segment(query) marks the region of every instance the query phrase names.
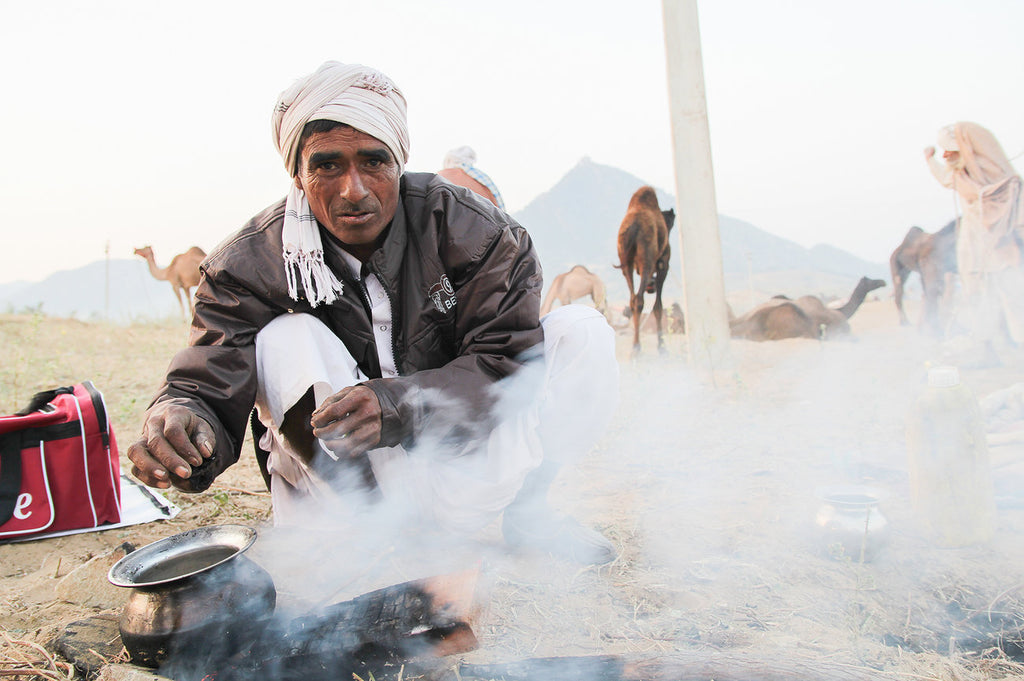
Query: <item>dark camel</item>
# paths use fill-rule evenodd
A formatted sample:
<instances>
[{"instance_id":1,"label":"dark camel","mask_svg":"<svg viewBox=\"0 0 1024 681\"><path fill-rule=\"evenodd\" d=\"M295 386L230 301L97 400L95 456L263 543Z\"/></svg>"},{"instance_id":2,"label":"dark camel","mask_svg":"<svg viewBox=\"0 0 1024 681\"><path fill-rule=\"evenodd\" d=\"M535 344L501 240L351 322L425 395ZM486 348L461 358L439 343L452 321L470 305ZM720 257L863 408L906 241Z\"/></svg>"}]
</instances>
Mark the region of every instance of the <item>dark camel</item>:
<instances>
[{"instance_id":1,"label":"dark camel","mask_svg":"<svg viewBox=\"0 0 1024 681\"><path fill-rule=\"evenodd\" d=\"M670 251L668 235L674 222L674 210L660 211L655 190L647 185L637 190L632 197L618 233L617 243L620 264L615 266L621 270L627 282L630 295L630 308L634 331L633 354L639 353L641 316L644 308L644 293L655 293L655 301L652 311L656 321L659 350L664 351L662 327L662 291L669 267ZM638 281L634 289L633 272L637 273Z\"/></svg>"},{"instance_id":2,"label":"dark camel","mask_svg":"<svg viewBox=\"0 0 1024 681\"><path fill-rule=\"evenodd\" d=\"M795 300L782 296L777 296L730 322L731 337L760 341L800 338L824 339L841 337L850 333L849 320L859 307L869 292L884 286L885 281L862 277L848 300L838 309L830 309L816 296L803 296Z\"/></svg>"},{"instance_id":3,"label":"dark camel","mask_svg":"<svg viewBox=\"0 0 1024 681\"><path fill-rule=\"evenodd\" d=\"M603 314L606 312L606 288L600 277L581 265L576 265L567 272L557 275L553 281L549 290L542 303L540 312L542 316L550 312L554 301L558 301L562 305L567 305L578 299L590 295L594 303L595 308Z\"/></svg>"},{"instance_id":4,"label":"dark camel","mask_svg":"<svg viewBox=\"0 0 1024 681\"><path fill-rule=\"evenodd\" d=\"M151 275L159 281L168 281L172 286L183 317L185 316L184 301L188 303L189 313L195 313L190 289L198 286L200 279L200 273L199 266L206 255L202 249L194 246L184 253L175 256L166 268L161 269L156 266L153 252L150 246L134 249L134 254L145 258L148 264Z\"/></svg>"},{"instance_id":5,"label":"dark camel","mask_svg":"<svg viewBox=\"0 0 1024 681\"><path fill-rule=\"evenodd\" d=\"M909 324L903 305L903 290L908 276L914 271L920 275L923 292L923 308L919 324L920 328L931 335L943 336L943 329L950 314L950 300L953 290L951 278L957 273L956 248L956 221L954 220L937 232L929 234L916 225L910 229L901 244L893 252L890 258L891 275L894 287L895 302L902 326Z\"/></svg>"}]
</instances>

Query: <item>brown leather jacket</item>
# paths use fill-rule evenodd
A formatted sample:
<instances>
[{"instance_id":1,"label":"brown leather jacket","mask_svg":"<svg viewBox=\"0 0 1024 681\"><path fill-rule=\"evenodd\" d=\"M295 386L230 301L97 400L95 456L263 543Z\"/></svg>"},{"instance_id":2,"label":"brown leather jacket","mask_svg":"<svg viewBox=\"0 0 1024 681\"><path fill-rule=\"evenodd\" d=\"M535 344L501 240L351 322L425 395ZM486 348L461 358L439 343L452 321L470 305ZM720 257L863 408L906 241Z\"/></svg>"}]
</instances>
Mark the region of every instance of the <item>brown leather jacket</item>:
<instances>
[{"instance_id":1,"label":"brown leather jacket","mask_svg":"<svg viewBox=\"0 0 1024 681\"><path fill-rule=\"evenodd\" d=\"M405 173L401 179L399 204L383 244L367 264L389 294L394 315L393 350L400 377L381 378L373 332L360 284L347 279L346 270L329 252L324 255L345 286L337 302L312 308L301 294L298 303L288 297L282 254L283 200L263 211L214 250L204 262L188 347L175 354L154 403L171 400L195 410L214 427L217 439L215 455L191 475L192 489L204 490L218 474L238 459L256 394L255 335L278 315L304 312L318 317L343 341L363 371L382 406L382 445L414 444L416 435L435 423L446 428L447 437L478 435L489 421L489 386L517 369L528 355L539 350L543 337L538 315L543 272L528 232L507 215L467 190L428 173ZM442 399L423 398L439 390Z\"/></svg>"}]
</instances>

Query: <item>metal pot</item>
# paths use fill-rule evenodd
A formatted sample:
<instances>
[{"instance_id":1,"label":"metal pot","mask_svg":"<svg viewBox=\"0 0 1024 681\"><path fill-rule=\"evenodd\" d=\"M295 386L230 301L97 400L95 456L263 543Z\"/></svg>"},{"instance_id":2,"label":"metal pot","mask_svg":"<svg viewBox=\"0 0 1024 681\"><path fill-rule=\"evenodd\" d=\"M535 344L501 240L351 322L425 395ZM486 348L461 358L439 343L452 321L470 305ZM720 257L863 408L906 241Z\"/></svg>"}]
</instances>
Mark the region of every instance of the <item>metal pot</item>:
<instances>
[{"instance_id":1,"label":"metal pot","mask_svg":"<svg viewBox=\"0 0 1024 681\"><path fill-rule=\"evenodd\" d=\"M240 525L223 525L191 530L155 542L126 556L111 567L107 577L112 584L133 589L118 621L122 641L134 663L155 668L170 660L187 660L201 663L226 659L256 639L272 615L276 604L276 591L271 576L257 564L241 555L256 540L256 530Z\"/></svg>"},{"instance_id":2,"label":"metal pot","mask_svg":"<svg viewBox=\"0 0 1024 681\"><path fill-rule=\"evenodd\" d=\"M829 557L857 562L869 562L875 559L883 547L888 543L889 533L888 522L877 506L884 496L882 491L872 487L857 485L838 485L818 489L817 494L822 502L816 514L816 522L825 548Z\"/></svg>"}]
</instances>

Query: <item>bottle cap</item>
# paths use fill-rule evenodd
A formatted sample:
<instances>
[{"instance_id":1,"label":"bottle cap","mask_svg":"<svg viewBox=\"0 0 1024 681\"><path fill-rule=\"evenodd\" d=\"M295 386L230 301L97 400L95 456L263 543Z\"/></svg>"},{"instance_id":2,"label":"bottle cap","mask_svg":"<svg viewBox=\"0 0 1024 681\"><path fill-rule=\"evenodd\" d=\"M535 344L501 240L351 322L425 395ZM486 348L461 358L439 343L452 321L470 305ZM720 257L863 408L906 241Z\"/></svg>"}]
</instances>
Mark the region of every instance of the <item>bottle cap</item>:
<instances>
[{"instance_id":1,"label":"bottle cap","mask_svg":"<svg viewBox=\"0 0 1024 681\"><path fill-rule=\"evenodd\" d=\"M957 367L953 366L939 366L928 369L928 387L952 387L960 384L960 379Z\"/></svg>"}]
</instances>

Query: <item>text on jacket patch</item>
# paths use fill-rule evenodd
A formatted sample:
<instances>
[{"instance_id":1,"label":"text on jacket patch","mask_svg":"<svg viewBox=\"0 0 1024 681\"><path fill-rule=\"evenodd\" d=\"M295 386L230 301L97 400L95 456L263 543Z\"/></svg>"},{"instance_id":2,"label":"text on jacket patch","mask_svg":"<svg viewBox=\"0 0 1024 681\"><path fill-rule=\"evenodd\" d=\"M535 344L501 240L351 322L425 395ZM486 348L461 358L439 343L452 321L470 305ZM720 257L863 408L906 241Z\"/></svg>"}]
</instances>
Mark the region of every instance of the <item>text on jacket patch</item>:
<instances>
[{"instance_id":1,"label":"text on jacket patch","mask_svg":"<svg viewBox=\"0 0 1024 681\"><path fill-rule=\"evenodd\" d=\"M456 305L456 299L453 287L445 274L442 274L439 282L433 284L429 290L428 294L437 310L445 314Z\"/></svg>"}]
</instances>

